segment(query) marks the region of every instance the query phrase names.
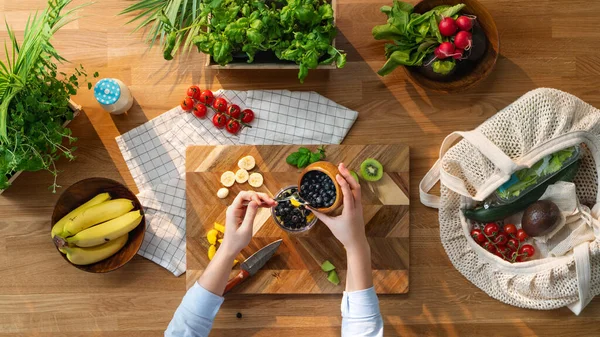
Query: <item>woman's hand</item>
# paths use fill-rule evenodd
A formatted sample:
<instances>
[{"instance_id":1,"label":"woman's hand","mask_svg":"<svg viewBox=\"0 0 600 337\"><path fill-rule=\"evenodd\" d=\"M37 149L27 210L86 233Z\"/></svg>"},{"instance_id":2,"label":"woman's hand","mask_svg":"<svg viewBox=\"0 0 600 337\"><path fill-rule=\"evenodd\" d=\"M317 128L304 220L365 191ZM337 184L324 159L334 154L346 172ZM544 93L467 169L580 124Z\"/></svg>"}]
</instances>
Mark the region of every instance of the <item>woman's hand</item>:
<instances>
[{"instance_id":1,"label":"woman's hand","mask_svg":"<svg viewBox=\"0 0 600 337\"><path fill-rule=\"evenodd\" d=\"M245 247L248 245L252 237L253 224L259 207L274 207L277 203L265 193L259 193L252 191L242 191L237 196L227 210L226 215L226 224L223 242L219 250L223 250L231 254L236 255Z\"/></svg>"},{"instance_id":2,"label":"woman's hand","mask_svg":"<svg viewBox=\"0 0 600 337\"><path fill-rule=\"evenodd\" d=\"M361 189L360 185L351 175L348 170L342 162L338 167L340 174L336 176L336 180L340 184L343 194L343 210L341 216L333 217L314 211L313 212L318 218L328 226L336 238L348 249L363 246L367 243L365 231L365 225L363 215L363 210L361 202Z\"/></svg>"}]
</instances>

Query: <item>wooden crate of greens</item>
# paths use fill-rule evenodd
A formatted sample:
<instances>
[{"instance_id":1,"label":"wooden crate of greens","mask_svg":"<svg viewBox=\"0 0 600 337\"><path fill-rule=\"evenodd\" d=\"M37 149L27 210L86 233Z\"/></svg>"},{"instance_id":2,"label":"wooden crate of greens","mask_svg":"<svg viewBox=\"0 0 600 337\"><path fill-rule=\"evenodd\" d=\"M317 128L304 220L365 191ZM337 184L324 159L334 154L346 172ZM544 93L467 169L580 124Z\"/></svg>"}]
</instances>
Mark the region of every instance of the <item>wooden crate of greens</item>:
<instances>
[{"instance_id":1,"label":"wooden crate of greens","mask_svg":"<svg viewBox=\"0 0 600 337\"><path fill-rule=\"evenodd\" d=\"M246 58L235 59L231 62L223 66L216 63L210 55L206 55L205 67L212 69L299 69L299 65L291 61L280 60L275 56L274 52L269 51L265 52L258 52L253 63L248 63ZM337 0L327 0L330 2L333 9L333 20L335 26L337 22ZM316 69L337 69L337 64L335 60L330 64L319 65ZM336 38L334 38L331 45L336 48Z\"/></svg>"}]
</instances>

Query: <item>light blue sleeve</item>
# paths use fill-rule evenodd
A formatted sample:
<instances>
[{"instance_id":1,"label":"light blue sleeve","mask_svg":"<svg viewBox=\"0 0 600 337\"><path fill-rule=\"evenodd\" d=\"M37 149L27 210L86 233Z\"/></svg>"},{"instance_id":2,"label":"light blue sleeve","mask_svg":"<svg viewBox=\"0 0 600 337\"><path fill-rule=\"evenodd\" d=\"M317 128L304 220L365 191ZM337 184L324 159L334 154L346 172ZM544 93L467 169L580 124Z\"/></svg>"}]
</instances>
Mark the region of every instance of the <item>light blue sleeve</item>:
<instances>
[{"instance_id":1,"label":"light blue sleeve","mask_svg":"<svg viewBox=\"0 0 600 337\"><path fill-rule=\"evenodd\" d=\"M373 287L367 289L351 292L344 292L341 305L342 317L342 337L366 336L383 337L383 322L380 312L378 298Z\"/></svg>"},{"instance_id":2,"label":"light blue sleeve","mask_svg":"<svg viewBox=\"0 0 600 337\"><path fill-rule=\"evenodd\" d=\"M223 297L214 294L205 289L196 282L193 287L188 290L183 299L180 305L177 309L164 335L166 337L204 337L208 336L212 327L213 321L224 299Z\"/></svg>"}]
</instances>

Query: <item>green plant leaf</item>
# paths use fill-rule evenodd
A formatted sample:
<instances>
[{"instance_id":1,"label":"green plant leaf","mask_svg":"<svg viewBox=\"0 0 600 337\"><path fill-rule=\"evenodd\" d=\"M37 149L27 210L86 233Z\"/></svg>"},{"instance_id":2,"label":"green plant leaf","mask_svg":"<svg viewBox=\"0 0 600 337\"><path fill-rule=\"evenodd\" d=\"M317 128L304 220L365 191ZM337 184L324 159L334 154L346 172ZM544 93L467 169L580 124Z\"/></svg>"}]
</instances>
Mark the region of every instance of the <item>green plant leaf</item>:
<instances>
[{"instance_id":1,"label":"green plant leaf","mask_svg":"<svg viewBox=\"0 0 600 337\"><path fill-rule=\"evenodd\" d=\"M298 164L298 160L301 155L299 152L295 152L291 154L286 158L286 162L291 165L295 166Z\"/></svg>"},{"instance_id":2,"label":"green plant leaf","mask_svg":"<svg viewBox=\"0 0 600 337\"><path fill-rule=\"evenodd\" d=\"M297 167L301 169L306 167L309 163L310 159L310 154L303 154L298 158Z\"/></svg>"}]
</instances>

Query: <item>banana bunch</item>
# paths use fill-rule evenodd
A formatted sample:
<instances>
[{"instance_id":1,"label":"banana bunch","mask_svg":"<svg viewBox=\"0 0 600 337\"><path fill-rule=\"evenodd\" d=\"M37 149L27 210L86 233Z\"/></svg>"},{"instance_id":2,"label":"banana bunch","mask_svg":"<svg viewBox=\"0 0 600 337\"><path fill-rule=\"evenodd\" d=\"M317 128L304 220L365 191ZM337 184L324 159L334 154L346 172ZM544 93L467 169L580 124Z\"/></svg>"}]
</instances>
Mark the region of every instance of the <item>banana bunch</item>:
<instances>
[{"instance_id":1,"label":"banana bunch","mask_svg":"<svg viewBox=\"0 0 600 337\"><path fill-rule=\"evenodd\" d=\"M69 213L53 226L51 236L59 249L71 263L78 265L89 265L105 259L115 254L127 243L128 233L137 227L142 220L143 216L139 210L133 212L134 205L132 201L127 199L119 199L111 200L109 193L102 193Z\"/></svg>"}]
</instances>

